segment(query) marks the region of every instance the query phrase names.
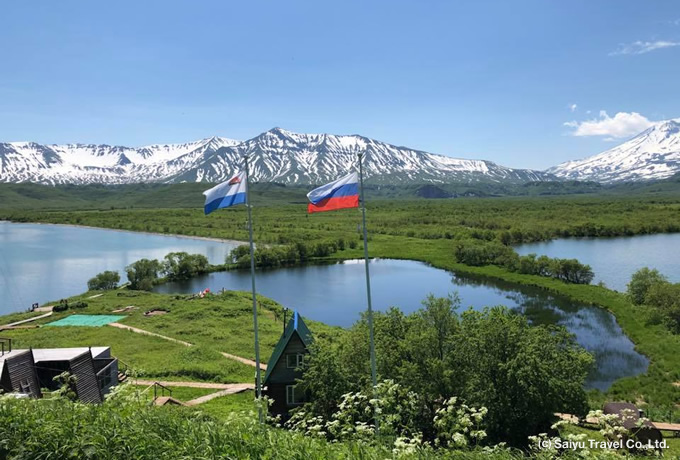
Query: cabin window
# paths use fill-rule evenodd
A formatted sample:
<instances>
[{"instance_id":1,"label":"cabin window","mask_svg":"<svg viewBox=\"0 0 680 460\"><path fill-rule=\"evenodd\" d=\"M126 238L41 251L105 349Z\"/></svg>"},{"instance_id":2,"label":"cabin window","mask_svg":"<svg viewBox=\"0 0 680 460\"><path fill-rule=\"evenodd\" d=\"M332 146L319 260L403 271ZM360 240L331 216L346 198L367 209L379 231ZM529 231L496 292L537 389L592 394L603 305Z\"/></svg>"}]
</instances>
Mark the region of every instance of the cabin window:
<instances>
[{"instance_id":1,"label":"cabin window","mask_svg":"<svg viewBox=\"0 0 680 460\"><path fill-rule=\"evenodd\" d=\"M287 368L291 368L294 369L299 367L303 364L304 360L304 354L303 354L297 353L299 354L287 354L286 356L287 364Z\"/></svg>"},{"instance_id":2,"label":"cabin window","mask_svg":"<svg viewBox=\"0 0 680 460\"><path fill-rule=\"evenodd\" d=\"M286 385L286 399L287 405L297 405L305 403L304 392L298 389L296 392L296 385Z\"/></svg>"}]
</instances>

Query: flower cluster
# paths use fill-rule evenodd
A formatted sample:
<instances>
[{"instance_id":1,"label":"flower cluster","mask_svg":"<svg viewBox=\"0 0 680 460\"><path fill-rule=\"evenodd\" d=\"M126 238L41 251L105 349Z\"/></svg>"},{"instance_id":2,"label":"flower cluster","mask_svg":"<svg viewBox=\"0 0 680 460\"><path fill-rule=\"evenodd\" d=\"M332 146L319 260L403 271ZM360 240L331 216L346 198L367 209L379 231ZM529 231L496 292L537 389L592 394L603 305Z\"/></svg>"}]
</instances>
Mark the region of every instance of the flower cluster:
<instances>
[{"instance_id":1,"label":"flower cluster","mask_svg":"<svg viewBox=\"0 0 680 460\"><path fill-rule=\"evenodd\" d=\"M484 417L488 412L485 407L478 409L470 407L465 404L458 404L457 397L453 397L445 401L443 407L436 411L434 419L434 425L437 431L437 437L435 440L435 445L440 446L448 446L460 448L478 444L487 436L485 431L480 428Z\"/></svg>"}]
</instances>

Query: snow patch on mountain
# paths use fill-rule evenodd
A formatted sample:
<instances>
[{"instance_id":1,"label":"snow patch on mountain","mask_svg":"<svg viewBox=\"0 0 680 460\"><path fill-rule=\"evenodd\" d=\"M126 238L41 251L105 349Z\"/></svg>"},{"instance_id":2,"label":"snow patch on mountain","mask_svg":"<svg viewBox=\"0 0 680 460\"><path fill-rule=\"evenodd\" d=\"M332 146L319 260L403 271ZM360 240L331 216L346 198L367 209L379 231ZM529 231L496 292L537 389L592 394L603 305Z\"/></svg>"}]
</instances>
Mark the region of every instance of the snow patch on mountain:
<instances>
[{"instance_id":1,"label":"snow patch on mountain","mask_svg":"<svg viewBox=\"0 0 680 460\"><path fill-rule=\"evenodd\" d=\"M551 175L537 171L507 168L485 160L460 159L392 145L357 135L301 134L279 128L275 128L244 142L216 137L183 144L157 144L136 148L117 146L84 144L44 145L29 142L0 144L0 182L35 182L52 184L67 183L81 184L92 183L118 184L123 183L200 181L219 182L227 179L243 167L243 155L249 155L251 175L254 181L294 184L316 184L333 180L356 166L358 153L364 154L364 170L367 178L377 183L431 182L442 183L454 181L477 182L482 181L505 182L521 182L554 179Z\"/></svg>"},{"instance_id":2,"label":"snow patch on mountain","mask_svg":"<svg viewBox=\"0 0 680 460\"><path fill-rule=\"evenodd\" d=\"M582 160L568 161L546 171L564 179L595 181L605 183L628 181L641 181L665 179L672 176L680 171L680 120L668 120L657 124L639 134L628 141L618 146L594 156Z\"/></svg>"}]
</instances>

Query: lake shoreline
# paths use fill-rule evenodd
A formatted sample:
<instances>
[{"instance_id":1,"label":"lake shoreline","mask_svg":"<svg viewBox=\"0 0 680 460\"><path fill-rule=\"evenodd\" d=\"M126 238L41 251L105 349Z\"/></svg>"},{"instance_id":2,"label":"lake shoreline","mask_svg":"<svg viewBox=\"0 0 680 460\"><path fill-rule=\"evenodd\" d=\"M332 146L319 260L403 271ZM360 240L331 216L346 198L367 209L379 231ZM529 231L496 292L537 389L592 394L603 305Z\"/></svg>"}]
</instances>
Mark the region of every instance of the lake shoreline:
<instances>
[{"instance_id":1,"label":"lake shoreline","mask_svg":"<svg viewBox=\"0 0 680 460\"><path fill-rule=\"evenodd\" d=\"M145 234L159 236L173 237L213 242L243 245L248 244L248 242L239 240L225 239L213 237L193 236L170 233L166 233L143 231L121 229L117 229L108 227L102 227L74 224L59 224L43 222L18 222L7 220L0 220L0 223L20 224L25 223L29 223L35 225L55 226L66 227L101 230L105 230L128 233L139 234Z\"/></svg>"}]
</instances>

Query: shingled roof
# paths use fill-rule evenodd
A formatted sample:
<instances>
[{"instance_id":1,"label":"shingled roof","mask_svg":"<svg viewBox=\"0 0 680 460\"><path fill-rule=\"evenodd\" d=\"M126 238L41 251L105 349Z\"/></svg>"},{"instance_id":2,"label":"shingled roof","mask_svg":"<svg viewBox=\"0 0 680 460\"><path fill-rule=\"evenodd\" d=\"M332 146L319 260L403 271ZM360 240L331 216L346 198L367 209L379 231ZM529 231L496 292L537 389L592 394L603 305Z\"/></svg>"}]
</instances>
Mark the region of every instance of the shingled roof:
<instances>
[{"instance_id":1,"label":"shingled roof","mask_svg":"<svg viewBox=\"0 0 680 460\"><path fill-rule=\"evenodd\" d=\"M263 383L266 384L269 377L282 355L292 337L297 334L300 339L306 347L309 347L313 341L312 335L308 328L298 313L295 311L286 328L282 336L276 346L267 364L267 369Z\"/></svg>"}]
</instances>

